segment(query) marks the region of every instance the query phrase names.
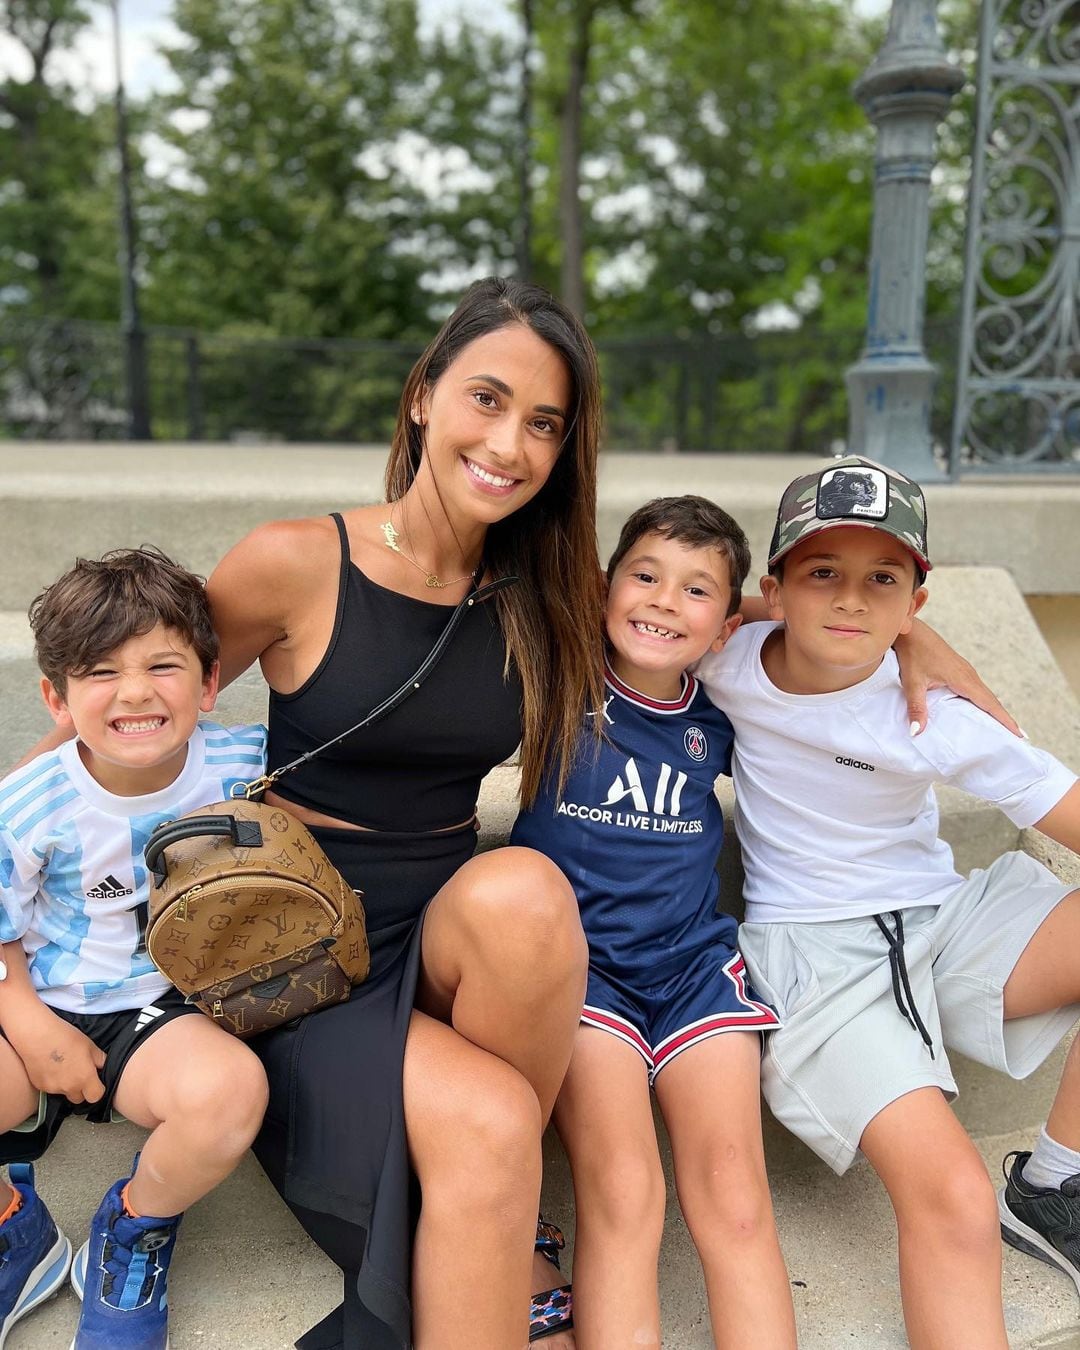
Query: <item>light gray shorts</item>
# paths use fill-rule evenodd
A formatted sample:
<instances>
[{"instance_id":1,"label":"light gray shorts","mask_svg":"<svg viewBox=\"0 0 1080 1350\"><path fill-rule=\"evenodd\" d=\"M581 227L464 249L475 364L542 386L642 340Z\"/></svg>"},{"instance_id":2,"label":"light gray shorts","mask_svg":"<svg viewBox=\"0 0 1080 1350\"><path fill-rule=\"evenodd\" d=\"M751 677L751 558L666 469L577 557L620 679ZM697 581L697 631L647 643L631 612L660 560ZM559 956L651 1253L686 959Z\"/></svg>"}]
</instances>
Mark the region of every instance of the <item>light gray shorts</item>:
<instances>
[{"instance_id":1,"label":"light gray shorts","mask_svg":"<svg viewBox=\"0 0 1080 1350\"><path fill-rule=\"evenodd\" d=\"M1073 890L1027 854L1009 853L969 877L942 905L904 909L905 957L913 1000L933 1044L934 1057L896 1004L888 943L872 917L816 923L743 923L738 942L760 998L774 1005L784 1025L767 1036L762 1064L762 1089L774 1116L840 1174L853 1162L865 1127L885 1106L918 1087L939 1086L950 1099L958 1093L944 1046L1020 1080L1032 1073L1080 1016L1080 1005L1007 1021L1003 1017L1003 988L1030 939L1056 905Z\"/></svg>"}]
</instances>

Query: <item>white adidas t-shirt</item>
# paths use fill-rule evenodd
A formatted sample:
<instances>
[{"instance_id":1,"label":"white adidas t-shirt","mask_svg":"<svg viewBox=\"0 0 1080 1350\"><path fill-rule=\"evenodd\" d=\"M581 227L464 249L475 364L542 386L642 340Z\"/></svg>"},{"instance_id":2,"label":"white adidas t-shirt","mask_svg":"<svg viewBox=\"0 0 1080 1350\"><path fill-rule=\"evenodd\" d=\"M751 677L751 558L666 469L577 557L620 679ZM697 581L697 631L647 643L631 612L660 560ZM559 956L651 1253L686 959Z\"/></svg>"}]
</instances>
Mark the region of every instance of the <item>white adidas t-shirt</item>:
<instances>
[{"instance_id":1,"label":"white adidas t-shirt","mask_svg":"<svg viewBox=\"0 0 1080 1350\"><path fill-rule=\"evenodd\" d=\"M736 801L735 817L746 873L746 919L751 922L816 922L871 915L905 907L940 904L960 882L948 845L938 837L938 810L931 784L952 784L997 805L1019 828L1032 825L1048 813L1076 782L1076 776L1050 755L1017 738L971 704L943 689L929 693L930 723L922 735L912 738L895 653L887 652L877 672L857 685L835 693L796 696L777 689L761 667L761 646L778 624L754 623L738 629L721 652L705 656L695 671L710 698L730 717L735 729L733 772Z\"/></svg>"},{"instance_id":2,"label":"white adidas t-shirt","mask_svg":"<svg viewBox=\"0 0 1080 1350\"><path fill-rule=\"evenodd\" d=\"M170 987L148 958L143 943L149 883L142 853L155 826L203 805L228 798L233 784L257 778L265 769L266 731L259 725L230 727L202 722L192 734L184 767L176 780L160 792L137 797L117 796L106 791L85 771L74 740L40 756L0 781L0 942L23 941L34 986L46 1004L65 1011L103 1013L143 1007Z\"/></svg>"}]
</instances>

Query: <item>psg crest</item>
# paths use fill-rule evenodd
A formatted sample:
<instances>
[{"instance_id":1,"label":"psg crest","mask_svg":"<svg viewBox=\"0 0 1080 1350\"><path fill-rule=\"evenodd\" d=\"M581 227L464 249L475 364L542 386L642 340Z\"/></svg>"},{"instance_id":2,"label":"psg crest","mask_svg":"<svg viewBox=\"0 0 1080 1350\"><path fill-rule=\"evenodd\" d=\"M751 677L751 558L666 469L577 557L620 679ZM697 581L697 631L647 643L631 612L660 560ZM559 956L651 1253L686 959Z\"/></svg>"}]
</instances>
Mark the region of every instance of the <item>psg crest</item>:
<instances>
[{"instance_id":1,"label":"psg crest","mask_svg":"<svg viewBox=\"0 0 1080 1350\"><path fill-rule=\"evenodd\" d=\"M691 726L684 732L684 748L691 759L699 763L704 761L707 755L707 742L704 732L696 726Z\"/></svg>"}]
</instances>

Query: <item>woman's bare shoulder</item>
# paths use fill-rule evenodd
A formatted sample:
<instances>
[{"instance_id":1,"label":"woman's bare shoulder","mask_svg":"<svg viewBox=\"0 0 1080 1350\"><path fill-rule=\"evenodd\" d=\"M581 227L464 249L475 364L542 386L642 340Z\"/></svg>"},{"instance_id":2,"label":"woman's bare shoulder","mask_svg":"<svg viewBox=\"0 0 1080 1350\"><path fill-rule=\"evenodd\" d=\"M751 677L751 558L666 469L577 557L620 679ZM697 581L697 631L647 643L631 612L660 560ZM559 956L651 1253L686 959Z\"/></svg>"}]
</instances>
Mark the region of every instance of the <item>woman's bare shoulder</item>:
<instances>
[{"instance_id":1,"label":"woman's bare shoulder","mask_svg":"<svg viewBox=\"0 0 1080 1350\"><path fill-rule=\"evenodd\" d=\"M258 525L234 545L228 556L239 551L253 560L268 558L278 563L294 560L303 566L306 551L311 548L322 549L335 545L338 535L333 518L326 516L275 519Z\"/></svg>"},{"instance_id":2,"label":"woman's bare shoulder","mask_svg":"<svg viewBox=\"0 0 1080 1350\"><path fill-rule=\"evenodd\" d=\"M210 579L210 585L239 580L258 586L265 584L276 590L298 586L304 590L307 580L324 576L328 556L339 551L337 530L332 518L320 517L272 520L258 525L231 548L215 569Z\"/></svg>"},{"instance_id":3,"label":"woman's bare shoulder","mask_svg":"<svg viewBox=\"0 0 1080 1350\"><path fill-rule=\"evenodd\" d=\"M227 682L272 648L295 643L298 634L334 608L340 553L335 524L329 517L269 521L256 527L229 550L208 578L207 591L220 642L223 684Z\"/></svg>"}]
</instances>

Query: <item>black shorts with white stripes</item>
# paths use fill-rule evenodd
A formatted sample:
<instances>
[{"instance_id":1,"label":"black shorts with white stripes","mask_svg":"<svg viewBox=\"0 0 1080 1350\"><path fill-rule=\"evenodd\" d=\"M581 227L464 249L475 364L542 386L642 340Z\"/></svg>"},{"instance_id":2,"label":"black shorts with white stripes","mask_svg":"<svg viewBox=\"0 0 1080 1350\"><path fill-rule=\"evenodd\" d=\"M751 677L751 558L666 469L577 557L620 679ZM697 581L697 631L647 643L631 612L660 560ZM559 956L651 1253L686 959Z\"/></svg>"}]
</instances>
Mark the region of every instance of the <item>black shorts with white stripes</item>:
<instances>
[{"instance_id":1,"label":"black shorts with white stripes","mask_svg":"<svg viewBox=\"0 0 1080 1350\"><path fill-rule=\"evenodd\" d=\"M128 1059L144 1040L176 1017L188 1015L203 1016L197 1009L187 1004L176 989L170 989L144 1008L97 1014L75 1013L53 1008L58 1016L88 1036L107 1056L100 1074L105 1090L103 1097L95 1103L72 1103L62 1095L42 1094L38 1114L23 1126L0 1135L0 1165L15 1162L33 1162L42 1156L68 1116L80 1115L92 1122L108 1122L112 1115L115 1094Z\"/></svg>"}]
</instances>

